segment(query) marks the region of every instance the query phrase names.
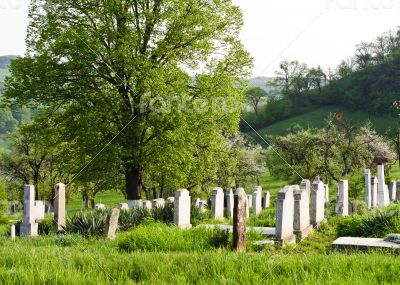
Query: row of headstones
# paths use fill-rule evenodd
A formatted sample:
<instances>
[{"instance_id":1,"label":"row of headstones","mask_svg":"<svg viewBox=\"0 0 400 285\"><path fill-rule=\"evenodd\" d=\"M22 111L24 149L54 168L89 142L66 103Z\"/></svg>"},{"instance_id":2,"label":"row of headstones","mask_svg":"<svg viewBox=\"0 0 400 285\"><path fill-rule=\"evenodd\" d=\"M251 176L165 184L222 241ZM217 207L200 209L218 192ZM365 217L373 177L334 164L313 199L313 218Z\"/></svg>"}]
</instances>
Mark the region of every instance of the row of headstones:
<instances>
[{"instance_id":1,"label":"row of headstones","mask_svg":"<svg viewBox=\"0 0 400 285\"><path fill-rule=\"evenodd\" d=\"M43 220L45 215L45 206L43 201L35 201L35 189L33 185L24 185L24 201L23 220L20 226L20 236L38 236L38 221ZM54 207L54 225L57 231L62 231L65 224L65 185L62 183L58 183L55 188ZM15 238L15 227L14 224L11 228L11 238Z\"/></svg>"},{"instance_id":2,"label":"row of headstones","mask_svg":"<svg viewBox=\"0 0 400 285\"><path fill-rule=\"evenodd\" d=\"M328 186L321 181L319 177L316 177L311 186L310 180L302 180L301 185L285 186L278 194L276 202L276 223L275 236L276 240L282 244L293 243L305 239L311 232L314 228L318 228L321 223L325 221L325 204L329 199L329 191Z\"/></svg>"},{"instance_id":3,"label":"row of headstones","mask_svg":"<svg viewBox=\"0 0 400 285\"><path fill-rule=\"evenodd\" d=\"M365 169L364 173L365 183L365 201L368 209L379 208L389 205L391 201L400 201L400 181L391 181L389 186L385 183L384 164L378 164L377 169L377 177L372 177L370 169Z\"/></svg>"},{"instance_id":4,"label":"row of headstones","mask_svg":"<svg viewBox=\"0 0 400 285\"><path fill-rule=\"evenodd\" d=\"M229 188L224 198L224 192L222 188L217 187L212 191L211 200L211 218L218 220L224 219L224 200L226 197L226 211L228 217L233 218L234 201L234 197L233 190ZM270 193L268 190L264 195L264 199L262 199L262 190L261 186L255 186L254 190L252 195L246 195L246 217L249 218L249 209L252 208L255 215L257 216L262 210L262 208L268 208L270 205Z\"/></svg>"}]
</instances>

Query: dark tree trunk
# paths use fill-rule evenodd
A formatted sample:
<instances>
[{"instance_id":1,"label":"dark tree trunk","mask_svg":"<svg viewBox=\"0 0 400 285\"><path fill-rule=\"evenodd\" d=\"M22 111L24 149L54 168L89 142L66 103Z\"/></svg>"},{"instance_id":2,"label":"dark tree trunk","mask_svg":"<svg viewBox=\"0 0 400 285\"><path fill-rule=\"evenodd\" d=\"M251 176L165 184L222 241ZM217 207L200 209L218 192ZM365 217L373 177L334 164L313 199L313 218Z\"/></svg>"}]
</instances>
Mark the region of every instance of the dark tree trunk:
<instances>
[{"instance_id":1,"label":"dark tree trunk","mask_svg":"<svg viewBox=\"0 0 400 285\"><path fill-rule=\"evenodd\" d=\"M153 199L155 199L159 198L157 194L156 187L154 187L152 188L153 192Z\"/></svg>"},{"instance_id":2,"label":"dark tree trunk","mask_svg":"<svg viewBox=\"0 0 400 285\"><path fill-rule=\"evenodd\" d=\"M85 205L85 209L88 209L89 205L89 198L87 194L85 193L86 194L82 194L82 200L83 200Z\"/></svg>"},{"instance_id":3,"label":"dark tree trunk","mask_svg":"<svg viewBox=\"0 0 400 285\"><path fill-rule=\"evenodd\" d=\"M126 188L126 192L127 200L138 200L141 198L142 184L142 177L141 179L142 174L140 168L138 167L132 167L127 170L125 174Z\"/></svg>"},{"instance_id":4,"label":"dark tree trunk","mask_svg":"<svg viewBox=\"0 0 400 285\"><path fill-rule=\"evenodd\" d=\"M91 198L90 200L91 208L94 209L95 207L95 202L94 198Z\"/></svg>"}]
</instances>

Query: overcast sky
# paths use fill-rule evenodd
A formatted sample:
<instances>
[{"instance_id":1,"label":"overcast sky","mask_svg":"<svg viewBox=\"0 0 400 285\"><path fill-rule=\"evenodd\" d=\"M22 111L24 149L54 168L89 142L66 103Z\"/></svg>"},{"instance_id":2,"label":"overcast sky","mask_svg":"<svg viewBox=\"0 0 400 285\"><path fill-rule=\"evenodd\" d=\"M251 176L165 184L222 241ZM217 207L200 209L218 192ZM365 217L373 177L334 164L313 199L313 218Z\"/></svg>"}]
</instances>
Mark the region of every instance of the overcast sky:
<instances>
[{"instance_id":1,"label":"overcast sky","mask_svg":"<svg viewBox=\"0 0 400 285\"><path fill-rule=\"evenodd\" d=\"M355 49L355 45L363 41L370 41L381 34L400 25L400 0L256 0L232 0L243 9L245 23L241 37L243 42L255 60L253 76L272 76L278 67L280 61L287 59L291 60L295 59L313 66L320 65L324 68L337 66L341 60L352 55ZM13 54L22 55L25 50L25 35L28 22L27 15L28 0L0 0L0 55Z\"/></svg>"}]
</instances>

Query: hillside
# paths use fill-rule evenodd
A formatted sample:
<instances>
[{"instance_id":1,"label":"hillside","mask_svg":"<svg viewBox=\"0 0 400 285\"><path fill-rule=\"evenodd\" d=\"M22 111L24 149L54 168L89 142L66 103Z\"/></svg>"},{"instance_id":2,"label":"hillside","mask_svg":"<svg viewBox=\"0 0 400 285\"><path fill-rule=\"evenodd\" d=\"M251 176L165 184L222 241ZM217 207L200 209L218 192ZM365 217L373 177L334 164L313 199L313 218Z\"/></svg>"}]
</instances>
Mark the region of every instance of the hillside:
<instances>
[{"instance_id":1,"label":"hillside","mask_svg":"<svg viewBox=\"0 0 400 285\"><path fill-rule=\"evenodd\" d=\"M265 91L269 91L269 88L265 85L269 82L273 80L273 78L269 77L255 77L250 79L249 84L252 87L259 87L265 90Z\"/></svg>"},{"instance_id":2,"label":"hillside","mask_svg":"<svg viewBox=\"0 0 400 285\"><path fill-rule=\"evenodd\" d=\"M265 138L266 135L285 135L289 129L296 125L306 129L307 127L314 128L322 128L324 125L324 119L332 113L333 114L339 113L343 115L345 119L355 125L360 125L368 121L374 124L375 130L379 133L384 133L386 130L393 121L386 117L372 115L367 112L360 110L356 111L352 111L341 106L328 106L326 107L317 107L313 110L304 114L289 118L260 129L256 132L252 131L245 132L249 135L258 143L265 144L259 135Z\"/></svg>"}]
</instances>

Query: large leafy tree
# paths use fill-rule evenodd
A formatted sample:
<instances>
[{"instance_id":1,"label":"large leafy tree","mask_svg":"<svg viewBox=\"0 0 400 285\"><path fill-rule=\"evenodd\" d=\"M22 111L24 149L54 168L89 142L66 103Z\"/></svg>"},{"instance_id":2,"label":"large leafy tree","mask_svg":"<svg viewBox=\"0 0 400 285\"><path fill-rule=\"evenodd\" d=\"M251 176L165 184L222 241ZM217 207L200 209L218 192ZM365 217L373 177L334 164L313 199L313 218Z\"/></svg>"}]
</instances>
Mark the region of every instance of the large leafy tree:
<instances>
[{"instance_id":1,"label":"large leafy tree","mask_svg":"<svg viewBox=\"0 0 400 285\"><path fill-rule=\"evenodd\" d=\"M146 171L168 159L161 170L191 169L182 174L180 181L182 187L201 180L202 173L208 170L197 166L200 157L207 153L210 160L225 140L223 134L236 132L240 113L240 105L233 103L242 101L244 88L242 80L248 75L252 61L237 39L242 22L240 9L227 0L36 0L31 3L27 43L28 51L26 57L14 61L11 67L12 76L6 82L6 97L9 101L22 105L46 106L50 118L62 126L66 136L81 150L77 153L86 153L93 158L107 145L107 153L125 177L127 199L136 199L140 197ZM100 163L105 160L94 160L92 164Z\"/></svg>"}]
</instances>

